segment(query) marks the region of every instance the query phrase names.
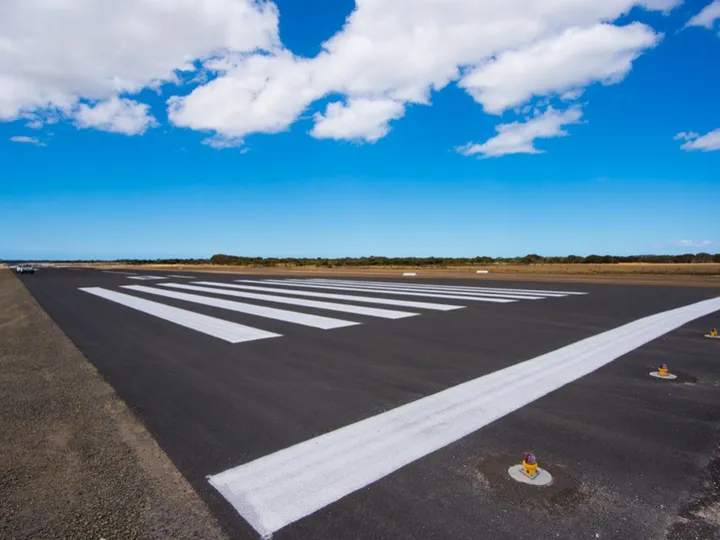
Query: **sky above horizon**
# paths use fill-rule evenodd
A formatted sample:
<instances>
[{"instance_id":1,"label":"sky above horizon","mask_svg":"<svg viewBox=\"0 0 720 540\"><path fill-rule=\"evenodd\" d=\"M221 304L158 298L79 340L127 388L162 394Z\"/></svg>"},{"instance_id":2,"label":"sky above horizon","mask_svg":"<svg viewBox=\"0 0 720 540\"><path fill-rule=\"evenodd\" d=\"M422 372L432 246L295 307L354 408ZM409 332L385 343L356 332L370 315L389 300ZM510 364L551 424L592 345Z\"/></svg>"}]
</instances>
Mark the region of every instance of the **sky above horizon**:
<instances>
[{"instance_id":1,"label":"sky above horizon","mask_svg":"<svg viewBox=\"0 0 720 540\"><path fill-rule=\"evenodd\" d=\"M720 252L720 0L275 0L105 0L5 0L0 7L0 172L0 259L84 259L207 257L218 252L246 256L338 257L349 256L509 256Z\"/></svg>"}]
</instances>

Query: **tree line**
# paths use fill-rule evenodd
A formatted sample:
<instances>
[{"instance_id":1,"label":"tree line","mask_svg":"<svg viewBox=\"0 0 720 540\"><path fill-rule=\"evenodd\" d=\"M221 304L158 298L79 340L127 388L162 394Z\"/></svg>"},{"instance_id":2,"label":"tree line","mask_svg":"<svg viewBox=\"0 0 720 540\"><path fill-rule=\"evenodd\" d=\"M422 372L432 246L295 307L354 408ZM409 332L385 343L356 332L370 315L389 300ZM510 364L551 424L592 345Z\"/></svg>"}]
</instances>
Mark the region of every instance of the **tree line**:
<instances>
[{"instance_id":1,"label":"tree line","mask_svg":"<svg viewBox=\"0 0 720 540\"><path fill-rule=\"evenodd\" d=\"M237 266L282 267L307 266L340 267L402 266L423 267L470 266L500 264L519 264L523 265L542 264L594 264L639 263L649 264L666 263L720 263L720 254L700 253L693 254L689 253L680 255L633 255L629 256L595 255L581 256L575 255L548 257L535 254L531 254L520 257L490 257L486 256L468 257L390 257L376 256L335 258L251 257L217 254L207 259L184 259L180 258L162 259L125 259L113 262L124 264L182 264L187 265L208 264Z\"/></svg>"}]
</instances>

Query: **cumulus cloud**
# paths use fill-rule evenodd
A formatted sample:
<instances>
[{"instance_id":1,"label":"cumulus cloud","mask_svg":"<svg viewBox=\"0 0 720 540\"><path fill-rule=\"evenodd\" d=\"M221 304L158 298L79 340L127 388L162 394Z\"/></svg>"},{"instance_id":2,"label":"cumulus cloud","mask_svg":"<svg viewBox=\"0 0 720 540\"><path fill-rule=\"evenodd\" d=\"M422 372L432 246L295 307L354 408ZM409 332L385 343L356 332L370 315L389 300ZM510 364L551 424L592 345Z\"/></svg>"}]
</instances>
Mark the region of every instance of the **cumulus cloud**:
<instances>
[{"instance_id":1,"label":"cumulus cloud","mask_svg":"<svg viewBox=\"0 0 720 540\"><path fill-rule=\"evenodd\" d=\"M213 131L224 138L239 139L250 133L275 133L285 130L305 109L309 103L321 97L323 93L314 84L308 61L297 58L286 51L275 55L253 55L234 58L230 57L213 61L212 68L221 69L224 74L205 85L199 87L186 97L174 97L169 100L169 119L176 125L204 131Z\"/></svg>"},{"instance_id":2,"label":"cumulus cloud","mask_svg":"<svg viewBox=\"0 0 720 540\"><path fill-rule=\"evenodd\" d=\"M622 27L604 23L585 28L569 28L560 34L538 42L524 49L507 51L465 75L458 84L464 88L490 113L498 113L526 102L536 95L562 94L564 99L576 99L581 88L598 81L608 84L620 82L630 70L633 62L644 50L657 44L658 37L650 27L637 23Z\"/></svg>"},{"instance_id":3,"label":"cumulus cloud","mask_svg":"<svg viewBox=\"0 0 720 540\"><path fill-rule=\"evenodd\" d=\"M391 109L401 115L407 103L429 104L432 92L443 88L452 82L484 74L489 62L499 78L509 77L491 84L494 97L514 88L513 105L519 105L536 95L564 92L566 100L579 95L583 86L595 81L614 82L622 78L641 51L656 44L658 37L649 27L639 24L617 27L607 24L636 6L665 11L677 5L680 0L486 0L480 3L475 0L359 0L343 28L323 44L322 52L314 58L296 58L286 51L276 51L270 55L226 55L205 67L218 70L218 77L185 97L170 99L170 120L180 126L211 131L224 137L239 138L254 132L273 133L287 129L313 102L329 94L341 94L351 103L394 104ZM378 128L368 128L368 119L355 113L356 107L339 104L316 116L312 135L374 140L377 133L386 134L387 120L378 119ZM511 66L519 54L529 69L515 73ZM532 61L540 57L547 69L532 69Z\"/></svg>"},{"instance_id":4,"label":"cumulus cloud","mask_svg":"<svg viewBox=\"0 0 720 540\"><path fill-rule=\"evenodd\" d=\"M227 50L251 52L257 49L271 49L278 45L278 14L275 4L246 0L66 0L3 0L0 18L0 120L15 120L25 111L51 108L69 113L80 99L105 100L117 94L133 93L162 81L177 81L177 70L195 71L193 62Z\"/></svg>"},{"instance_id":5,"label":"cumulus cloud","mask_svg":"<svg viewBox=\"0 0 720 540\"><path fill-rule=\"evenodd\" d=\"M715 151L720 150L720 127L704 135L700 135L693 132L688 133L682 132L677 134L674 138L674 140L682 140L687 141L680 147L684 150L689 151L697 150L704 151Z\"/></svg>"},{"instance_id":6,"label":"cumulus cloud","mask_svg":"<svg viewBox=\"0 0 720 540\"><path fill-rule=\"evenodd\" d=\"M46 146L46 144L42 142L38 139L33 137L23 136L14 136L9 139L12 142L26 144L30 144L40 146Z\"/></svg>"},{"instance_id":7,"label":"cumulus cloud","mask_svg":"<svg viewBox=\"0 0 720 540\"><path fill-rule=\"evenodd\" d=\"M712 29L716 21L720 19L720 0L715 0L710 4L708 5L696 15L689 20L686 26L697 26L704 27L708 29Z\"/></svg>"},{"instance_id":8,"label":"cumulus cloud","mask_svg":"<svg viewBox=\"0 0 720 540\"><path fill-rule=\"evenodd\" d=\"M93 128L104 131L129 135L136 135L144 133L148 128L153 126L157 123L153 116L149 114L149 109L148 105L140 103L127 99L122 99L115 96L108 100L91 105L81 104L73 114L76 120L76 125L81 128Z\"/></svg>"},{"instance_id":9,"label":"cumulus cloud","mask_svg":"<svg viewBox=\"0 0 720 540\"><path fill-rule=\"evenodd\" d=\"M299 58L283 47L278 34L279 11L273 2L262 0L37 0L4 0L0 27L0 121L41 115L29 122L36 128L49 110L74 119L80 125L127 133L140 133L150 125L132 96L147 87L156 88L163 83L192 80L197 87L188 95L174 95L168 99L168 118L177 126L208 132L210 146L241 145L244 137L252 133L276 133L287 129L315 102L329 95L341 96L315 117L312 136L374 141L388 133L390 120L400 118L409 103L431 104L432 93L458 81L490 111L523 105L534 96L558 95L567 100L577 99L584 87L596 81L613 83L625 76L638 54L657 43L658 37L649 27L637 23L619 27L612 23L635 7L667 12L682 0L358 0L342 29L324 43L316 58ZM128 114L113 122L100 121L105 111L120 100Z\"/></svg>"},{"instance_id":10,"label":"cumulus cloud","mask_svg":"<svg viewBox=\"0 0 720 540\"><path fill-rule=\"evenodd\" d=\"M373 100L360 98L351 100L346 104L335 102L329 104L324 115L319 113L315 114L315 125L311 133L314 138L322 138L358 140L374 142L386 135L390 131L389 122L393 119L400 118L404 113L404 107L402 103L388 99Z\"/></svg>"},{"instance_id":11,"label":"cumulus cloud","mask_svg":"<svg viewBox=\"0 0 720 540\"><path fill-rule=\"evenodd\" d=\"M477 155L485 157L497 157L509 154L534 154L543 153L534 146L535 139L559 137L568 135L563 126L578 123L582 116L581 108L576 106L563 112L554 109L550 107L542 114L523 122L513 122L496 126L497 135L481 144L475 143L469 143L457 149L461 154L468 156Z\"/></svg>"}]
</instances>

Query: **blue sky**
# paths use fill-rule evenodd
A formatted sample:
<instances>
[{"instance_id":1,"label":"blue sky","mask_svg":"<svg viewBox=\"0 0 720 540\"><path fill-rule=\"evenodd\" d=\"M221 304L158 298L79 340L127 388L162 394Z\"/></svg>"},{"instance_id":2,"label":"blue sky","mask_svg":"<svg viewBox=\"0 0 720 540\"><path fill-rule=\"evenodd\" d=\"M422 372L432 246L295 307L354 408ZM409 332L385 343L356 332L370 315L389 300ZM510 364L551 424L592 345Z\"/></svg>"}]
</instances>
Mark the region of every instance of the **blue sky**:
<instances>
[{"instance_id":1,"label":"blue sky","mask_svg":"<svg viewBox=\"0 0 720 540\"><path fill-rule=\"evenodd\" d=\"M144 14L148 1L108 2L109 9L148 24L139 35L78 0L66 33L44 31L59 15L12 0L13 27L31 38L0 50L0 208L4 224L0 238L0 258L206 257L218 252L251 256L474 256L720 252L720 34L720 7L706 1L608 0L607 12L586 1L567 2L567 15L539 11L518 17L493 0L458 17L435 10L438 0L421 0L426 9L407 10L409 0L352 2L338 0L255 4L246 0L221 0L231 9L248 6L240 15L183 13ZM516 37L493 37L493 27L542 28ZM185 24L192 37L180 42L169 32ZM470 23L470 39L456 39L464 22ZM454 0L457 11L479 2ZM0 35L14 36L0 21ZM190 2L202 11L204 0ZM197 71L187 71L189 57Z\"/></svg>"}]
</instances>

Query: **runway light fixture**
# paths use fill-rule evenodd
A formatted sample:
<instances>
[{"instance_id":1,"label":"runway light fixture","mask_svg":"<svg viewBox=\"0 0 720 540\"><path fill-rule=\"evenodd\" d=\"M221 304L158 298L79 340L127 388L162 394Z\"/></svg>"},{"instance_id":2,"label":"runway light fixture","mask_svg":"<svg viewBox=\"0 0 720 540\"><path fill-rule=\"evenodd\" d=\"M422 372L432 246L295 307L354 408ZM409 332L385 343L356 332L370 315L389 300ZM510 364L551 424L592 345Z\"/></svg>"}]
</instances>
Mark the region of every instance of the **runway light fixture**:
<instances>
[{"instance_id":1,"label":"runway light fixture","mask_svg":"<svg viewBox=\"0 0 720 540\"><path fill-rule=\"evenodd\" d=\"M528 478L533 479L537 477L538 473L538 466L536 457L533 453L527 452L524 456L522 464L523 466L523 472Z\"/></svg>"},{"instance_id":2,"label":"runway light fixture","mask_svg":"<svg viewBox=\"0 0 720 540\"><path fill-rule=\"evenodd\" d=\"M657 371L650 372L649 375L653 377L668 380L672 380L677 379L677 376L669 372L669 369L667 365L663 363L657 369Z\"/></svg>"},{"instance_id":3,"label":"runway light fixture","mask_svg":"<svg viewBox=\"0 0 720 540\"><path fill-rule=\"evenodd\" d=\"M530 452L523 453L523 459L521 464L511 466L507 471L511 478L518 482L538 486L546 486L552 483L553 479L551 474L547 470L539 468L537 459L534 453Z\"/></svg>"}]
</instances>

